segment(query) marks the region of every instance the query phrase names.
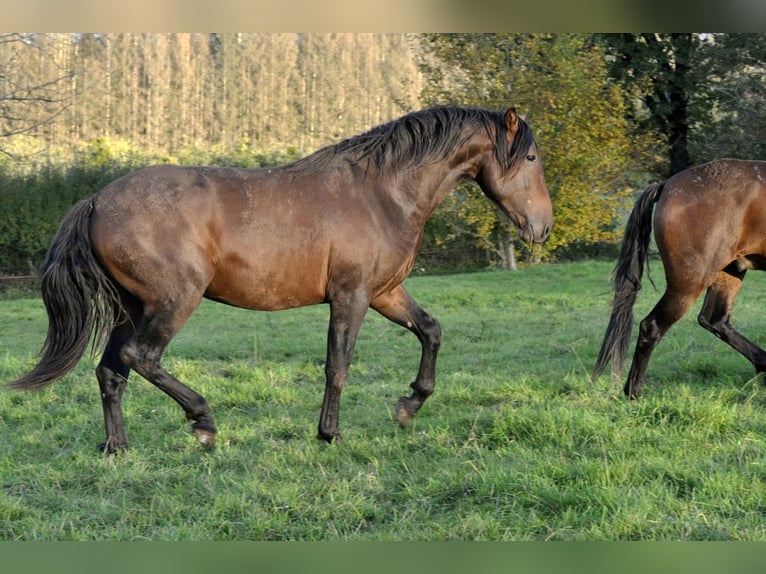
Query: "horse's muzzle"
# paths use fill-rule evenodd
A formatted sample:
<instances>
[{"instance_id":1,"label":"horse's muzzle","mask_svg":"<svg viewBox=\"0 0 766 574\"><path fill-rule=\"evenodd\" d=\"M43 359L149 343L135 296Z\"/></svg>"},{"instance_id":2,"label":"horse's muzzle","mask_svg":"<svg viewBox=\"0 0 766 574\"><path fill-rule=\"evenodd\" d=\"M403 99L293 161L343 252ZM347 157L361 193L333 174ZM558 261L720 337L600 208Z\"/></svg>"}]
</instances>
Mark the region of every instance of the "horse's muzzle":
<instances>
[{"instance_id":1,"label":"horse's muzzle","mask_svg":"<svg viewBox=\"0 0 766 574\"><path fill-rule=\"evenodd\" d=\"M549 236L551 229L551 224L549 223L542 225L535 225L531 223L528 223L519 229L519 235L522 240L528 243L530 242L537 243L543 243Z\"/></svg>"}]
</instances>

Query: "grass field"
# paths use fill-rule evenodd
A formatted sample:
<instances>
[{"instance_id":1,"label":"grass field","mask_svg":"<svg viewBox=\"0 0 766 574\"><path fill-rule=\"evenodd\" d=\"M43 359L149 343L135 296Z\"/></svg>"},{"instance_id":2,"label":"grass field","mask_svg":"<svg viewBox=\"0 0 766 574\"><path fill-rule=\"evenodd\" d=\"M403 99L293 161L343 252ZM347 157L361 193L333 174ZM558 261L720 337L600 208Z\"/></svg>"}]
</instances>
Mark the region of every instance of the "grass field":
<instances>
[{"instance_id":1,"label":"grass field","mask_svg":"<svg viewBox=\"0 0 766 574\"><path fill-rule=\"evenodd\" d=\"M39 393L0 392L0 540L766 540L766 391L745 359L696 325L696 307L665 338L650 363L645 397L632 403L622 398L620 383L605 376L591 384L588 379L609 314L611 263L585 262L505 272L412 278L406 283L413 296L442 323L444 334L435 392L408 430L395 425L394 403L415 376L420 346L411 334L371 312L365 320L341 407L342 443L327 445L314 439L323 392L323 362L328 310L325 306L275 313L254 313L205 302L173 342L164 360L168 369L208 398L220 432L216 450L204 451L192 437L180 407L140 377L132 376L124 402L131 450L116 457L103 457L95 447L104 439L101 407L92 366L86 358L66 379ZM32 366L47 326L40 299L0 300L0 381L11 380ZM765 278L750 274L735 309L735 323L756 341L764 331ZM659 297L647 282L635 310L641 318ZM661 266L653 264L654 277L661 288Z\"/></svg>"}]
</instances>

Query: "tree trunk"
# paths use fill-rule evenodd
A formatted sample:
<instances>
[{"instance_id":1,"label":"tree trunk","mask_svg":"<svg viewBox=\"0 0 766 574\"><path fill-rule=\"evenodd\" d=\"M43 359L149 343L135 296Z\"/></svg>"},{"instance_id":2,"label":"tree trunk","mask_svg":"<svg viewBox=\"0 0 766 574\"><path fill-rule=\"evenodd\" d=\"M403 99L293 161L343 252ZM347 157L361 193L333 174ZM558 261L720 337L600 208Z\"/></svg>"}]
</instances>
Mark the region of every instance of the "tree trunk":
<instances>
[{"instance_id":1,"label":"tree trunk","mask_svg":"<svg viewBox=\"0 0 766 574\"><path fill-rule=\"evenodd\" d=\"M497 242L497 251L501 261L502 268L506 270L514 271L518 270L513 239L511 232L507 230L503 230L499 232Z\"/></svg>"},{"instance_id":2,"label":"tree trunk","mask_svg":"<svg viewBox=\"0 0 766 574\"><path fill-rule=\"evenodd\" d=\"M668 119L669 127L669 166L670 176L689 167L691 161L688 148L689 131L688 108L688 79L690 68L690 60L693 47L692 42L692 35L688 33L672 35L675 52L675 73L671 81L671 90L669 97L671 108Z\"/></svg>"}]
</instances>

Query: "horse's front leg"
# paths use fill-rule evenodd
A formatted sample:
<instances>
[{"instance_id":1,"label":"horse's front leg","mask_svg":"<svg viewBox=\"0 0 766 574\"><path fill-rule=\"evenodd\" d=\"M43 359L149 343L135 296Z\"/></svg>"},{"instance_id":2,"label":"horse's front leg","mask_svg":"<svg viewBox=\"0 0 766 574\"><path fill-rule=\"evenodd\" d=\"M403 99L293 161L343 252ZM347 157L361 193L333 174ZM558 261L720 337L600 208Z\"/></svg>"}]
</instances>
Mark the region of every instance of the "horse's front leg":
<instances>
[{"instance_id":1,"label":"horse's front leg","mask_svg":"<svg viewBox=\"0 0 766 574\"><path fill-rule=\"evenodd\" d=\"M439 323L419 306L403 287L399 285L391 291L377 298L371 302L371 307L390 320L409 329L419 338L422 348L419 370L416 379L411 385L413 391L410 396L404 396L399 399L396 406L397 420L402 427L406 426L415 415L428 397L433 393L435 381L435 367L437 355L441 342L441 329Z\"/></svg>"},{"instance_id":2,"label":"horse's front leg","mask_svg":"<svg viewBox=\"0 0 766 574\"><path fill-rule=\"evenodd\" d=\"M357 337L369 303L369 298L364 291L355 291L334 296L330 302L330 322L328 332L326 361L325 366L326 384L317 437L331 443L334 439L340 439L339 424L339 415L340 397L346 381Z\"/></svg>"}]
</instances>

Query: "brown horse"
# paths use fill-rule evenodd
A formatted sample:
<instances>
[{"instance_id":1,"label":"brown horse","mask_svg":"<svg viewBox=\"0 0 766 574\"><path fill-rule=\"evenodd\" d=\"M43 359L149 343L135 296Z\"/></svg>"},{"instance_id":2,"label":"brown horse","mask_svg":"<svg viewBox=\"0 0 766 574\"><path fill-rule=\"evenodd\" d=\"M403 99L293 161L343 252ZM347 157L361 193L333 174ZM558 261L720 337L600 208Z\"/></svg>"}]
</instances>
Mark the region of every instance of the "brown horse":
<instances>
[{"instance_id":1,"label":"brown horse","mask_svg":"<svg viewBox=\"0 0 766 574\"><path fill-rule=\"evenodd\" d=\"M412 268L427 218L458 182L472 179L518 228L522 240L544 242L552 225L552 208L534 138L528 126L511 107L504 113L471 108L444 106L416 112L319 151L295 163L271 169L158 166L146 168L115 181L90 198L77 203L64 217L41 269L42 292L49 319L48 335L36 368L9 386L28 390L46 386L73 369L93 336L95 344L107 340L96 371L102 397L108 453L127 448L121 401L131 368L173 398L184 410L200 443L213 445L216 429L208 402L161 367L163 351L204 297L251 310L277 310L327 302L331 308L326 360L326 386L319 424L319 437L329 442L338 436L339 403L359 329L368 306L414 333L422 344L421 364L410 395L398 399L397 419L404 427L433 391L436 356L442 339L439 324L414 301L401 284Z\"/></svg>"},{"instance_id":2,"label":"brown horse","mask_svg":"<svg viewBox=\"0 0 766 574\"><path fill-rule=\"evenodd\" d=\"M635 352L624 390L631 399L641 395L645 374L651 353L671 326L683 316L703 291L708 290L698 318L700 324L745 356L753 365L757 373L766 371L766 352L738 332L730 323L733 304L748 269L766 270L766 162L722 159L683 171L660 183L649 186L637 200L628 221L615 274L615 291L611 317L592 376L594 380L611 362L613 373L619 374L627 356L633 324L632 309L639 291L652 229L652 209L657 202L653 217L656 243L663 263L667 284L665 292L650 313L642 320Z\"/></svg>"}]
</instances>

